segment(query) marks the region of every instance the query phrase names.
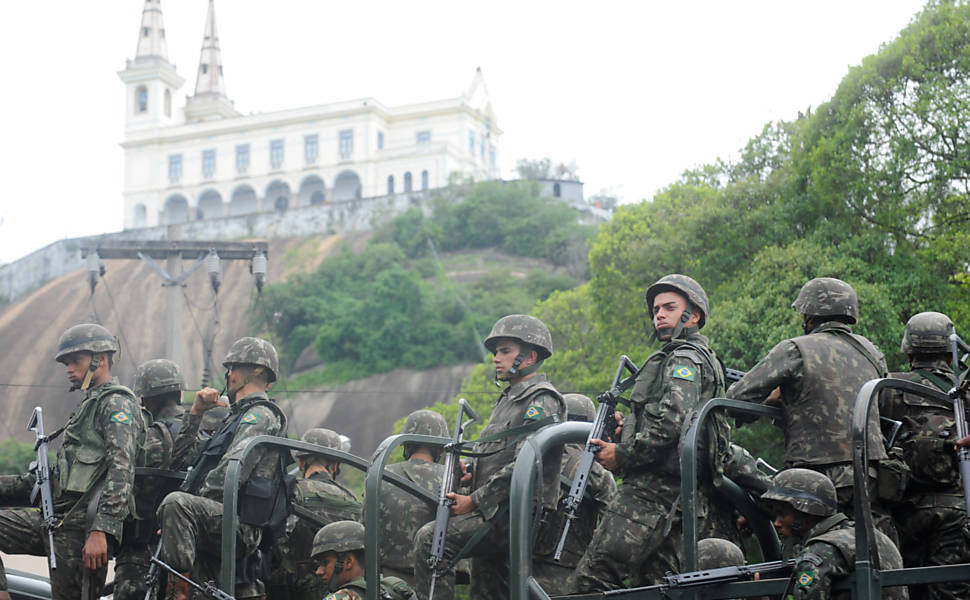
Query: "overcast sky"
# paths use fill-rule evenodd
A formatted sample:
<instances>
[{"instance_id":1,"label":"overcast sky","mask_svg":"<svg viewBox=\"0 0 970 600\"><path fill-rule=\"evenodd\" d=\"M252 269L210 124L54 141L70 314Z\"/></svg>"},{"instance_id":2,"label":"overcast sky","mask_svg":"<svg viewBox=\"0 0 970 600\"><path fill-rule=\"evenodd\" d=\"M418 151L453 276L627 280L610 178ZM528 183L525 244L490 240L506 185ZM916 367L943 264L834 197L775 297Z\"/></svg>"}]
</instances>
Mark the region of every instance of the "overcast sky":
<instances>
[{"instance_id":1,"label":"overcast sky","mask_svg":"<svg viewBox=\"0 0 970 600\"><path fill-rule=\"evenodd\" d=\"M504 177L512 177L515 160L524 157L576 162L588 196L609 188L625 202L640 202L674 180L684 169L732 155L769 120L787 119L830 98L848 69L892 39L924 5L921 0L848 0L701 2L440 1L216 0L216 12L228 95L243 113L277 110L370 96L388 105L455 97L468 87L476 67L482 67L501 129L500 164ZM114 0L86 2L9 2L0 19L0 53L5 81L0 99L0 182L0 263L11 261L58 239L119 230L122 225L124 86L115 74L134 55L143 2ZM207 7L205 0L165 0L162 5L170 59L187 81L182 93L193 91Z\"/></svg>"}]
</instances>

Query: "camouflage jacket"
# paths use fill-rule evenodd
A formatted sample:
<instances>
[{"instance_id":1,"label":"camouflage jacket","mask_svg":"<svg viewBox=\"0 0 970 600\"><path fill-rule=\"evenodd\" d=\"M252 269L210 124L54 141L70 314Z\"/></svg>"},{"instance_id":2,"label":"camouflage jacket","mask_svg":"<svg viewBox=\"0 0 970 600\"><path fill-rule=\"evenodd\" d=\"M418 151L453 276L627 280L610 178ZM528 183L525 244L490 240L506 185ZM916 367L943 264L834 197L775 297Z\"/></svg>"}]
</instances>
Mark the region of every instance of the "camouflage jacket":
<instances>
[{"instance_id":1,"label":"camouflage jacket","mask_svg":"<svg viewBox=\"0 0 970 600\"><path fill-rule=\"evenodd\" d=\"M697 409L706 401L723 393L723 380L718 362L704 335L692 332L686 338L670 341L648 358L640 372L630 397L633 420L624 426L616 450L618 465L617 474L624 478L624 485L632 485L666 495L661 488L679 491L681 441ZM729 431L723 416L717 416L704 438L705 448L701 448L701 456L711 457L711 452L721 455L728 451ZM712 467L722 464L721 460L706 463Z\"/></svg>"},{"instance_id":2,"label":"camouflage jacket","mask_svg":"<svg viewBox=\"0 0 970 600\"><path fill-rule=\"evenodd\" d=\"M852 417L857 394L866 381L883 376L886 368L883 354L864 337L853 334L847 325L830 321L820 325L806 335L780 342L740 380L731 386L727 393L729 398L761 403L777 387L781 386L781 407L784 415L785 453L786 465L790 467L852 462ZM878 408L874 406L869 418L869 456L871 460L881 460L887 456L880 437ZM881 372L854 345L863 346L880 366ZM849 335L855 342L847 341Z\"/></svg>"},{"instance_id":3,"label":"camouflage jacket","mask_svg":"<svg viewBox=\"0 0 970 600\"><path fill-rule=\"evenodd\" d=\"M853 570L856 558L855 551L855 529L851 521L846 518L839 519L830 517L817 525L805 536L807 541L796 558L792 595L795 600L822 600L833 598L848 600L851 596L850 591L832 595L830 589L835 581L846 576ZM901 569L904 563L895 545L885 534L876 529L875 534L881 569ZM908 600L907 588L903 586L883 588L882 597L893 600Z\"/></svg>"},{"instance_id":4,"label":"camouflage jacket","mask_svg":"<svg viewBox=\"0 0 970 600\"><path fill-rule=\"evenodd\" d=\"M154 418L147 430L144 448L144 466L167 469L171 467L175 436L173 436L172 430L181 425L183 409L178 405L173 405L162 408Z\"/></svg>"},{"instance_id":5,"label":"camouflage jacket","mask_svg":"<svg viewBox=\"0 0 970 600\"><path fill-rule=\"evenodd\" d=\"M383 577L381 581L381 589L378 596L390 600L417 600L417 596L408 584L399 578L395 577ZM366 582L364 578L358 578L347 583L337 591L327 595L323 600L364 600L366 595Z\"/></svg>"},{"instance_id":6,"label":"camouflage jacket","mask_svg":"<svg viewBox=\"0 0 970 600\"><path fill-rule=\"evenodd\" d=\"M392 485L385 483L382 488L380 513L382 526L381 553L381 564L386 567L408 572L413 571L415 547L413 539L415 532L423 525L435 519L435 508ZM388 465L385 470L401 476L434 494L438 495L444 471L444 465L413 457L409 460Z\"/></svg>"},{"instance_id":7,"label":"camouflage jacket","mask_svg":"<svg viewBox=\"0 0 970 600\"><path fill-rule=\"evenodd\" d=\"M561 423L565 418L566 412L564 400L543 374L536 374L506 388L499 397L488 423L481 433L482 438L534 422L547 417L557 417ZM512 472L516 456L527 435L509 437L489 442L475 444L475 452L495 452L495 454L476 460L471 484L473 501L486 519L491 519L509 499ZM542 499L544 507L555 509L559 495L558 469L549 469L544 472ZM552 451L543 458L551 464L560 464L562 448Z\"/></svg>"}]
</instances>

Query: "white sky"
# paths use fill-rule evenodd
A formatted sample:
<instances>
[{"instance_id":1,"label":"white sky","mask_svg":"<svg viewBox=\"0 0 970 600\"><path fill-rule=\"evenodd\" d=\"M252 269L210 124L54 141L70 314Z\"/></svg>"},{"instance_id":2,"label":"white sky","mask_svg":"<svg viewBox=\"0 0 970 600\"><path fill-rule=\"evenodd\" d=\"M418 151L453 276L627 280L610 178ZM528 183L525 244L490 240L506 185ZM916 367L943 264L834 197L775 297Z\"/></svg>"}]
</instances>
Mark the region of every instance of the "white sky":
<instances>
[{"instance_id":1,"label":"white sky","mask_svg":"<svg viewBox=\"0 0 970 600\"><path fill-rule=\"evenodd\" d=\"M695 2L449 1L217 0L216 11L228 95L245 114L372 96L387 105L455 97L467 88L477 65L483 68L502 135L500 161L504 177L512 177L515 160L525 157L577 162L588 196L609 187L626 203L648 198L689 167L732 155L769 120L787 119L830 98L848 69L892 39L924 5L922 0L699 1ZM124 86L115 74L134 53L143 3L137 0L58 1L6 3L0 18L0 53L5 81L0 92L0 220L0 263L13 260L58 239L119 230L122 225ZM206 0L165 0L162 5L170 59L187 81L182 92L193 91L206 13Z\"/></svg>"}]
</instances>

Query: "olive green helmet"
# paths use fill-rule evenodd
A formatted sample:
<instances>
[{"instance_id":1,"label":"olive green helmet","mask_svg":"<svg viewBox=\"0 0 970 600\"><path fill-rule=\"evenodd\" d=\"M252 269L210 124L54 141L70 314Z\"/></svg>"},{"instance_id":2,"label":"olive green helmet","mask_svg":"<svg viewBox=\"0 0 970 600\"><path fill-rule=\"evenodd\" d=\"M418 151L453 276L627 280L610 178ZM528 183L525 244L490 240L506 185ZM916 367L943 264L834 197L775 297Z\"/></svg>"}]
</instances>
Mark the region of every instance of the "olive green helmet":
<instances>
[{"instance_id":1,"label":"olive green helmet","mask_svg":"<svg viewBox=\"0 0 970 600\"><path fill-rule=\"evenodd\" d=\"M804 284L792 306L797 312L807 316L843 316L848 318L850 324L856 323L858 316L858 300L855 290L847 283L839 279L827 277L820 277L811 280Z\"/></svg>"},{"instance_id":2,"label":"olive green helmet","mask_svg":"<svg viewBox=\"0 0 970 600\"><path fill-rule=\"evenodd\" d=\"M434 411L426 409L422 409L413 412L408 415L402 429L402 434L413 434L442 437L449 437L449 431L447 423L443 416Z\"/></svg>"},{"instance_id":3,"label":"olive green helmet","mask_svg":"<svg viewBox=\"0 0 970 600\"><path fill-rule=\"evenodd\" d=\"M775 475L768 491L761 495L761 499L783 502L791 505L795 510L817 516L826 517L835 514L837 510L837 496L835 486L826 475L807 469L794 468L784 470Z\"/></svg>"},{"instance_id":4,"label":"olive green helmet","mask_svg":"<svg viewBox=\"0 0 970 600\"><path fill-rule=\"evenodd\" d=\"M339 554L345 552L365 549L365 526L355 521L344 520L331 523L320 529L314 536L311 553L311 558L318 559L323 553L331 551Z\"/></svg>"},{"instance_id":5,"label":"olive green helmet","mask_svg":"<svg viewBox=\"0 0 970 600\"><path fill-rule=\"evenodd\" d=\"M81 351L87 351L93 354L106 353L117 353L120 349L118 341L107 329L98 324L88 323L73 326L68 329L60 336L54 361L63 362L64 357L70 354Z\"/></svg>"},{"instance_id":6,"label":"olive green helmet","mask_svg":"<svg viewBox=\"0 0 970 600\"><path fill-rule=\"evenodd\" d=\"M583 394L573 393L568 393L563 396L567 410L567 420L572 421L577 421L592 422L596 413L596 410L591 399Z\"/></svg>"},{"instance_id":7,"label":"olive green helmet","mask_svg":"<svg viewBox=\"0 0 970 600\"><path fill-rule=\"evenodd\" d=\"M340 435L336 432L332 430L324 428L314 428L306 431L301 438L301 441L333 449L341 449L342 440ZM312 455L313 453L296 449L293 453L296 457Z\"/></svg>"},{"instance_id":8,"label":"olive green helmet","mask_svg":"<svg viewBox=\"0 0 970 600\"><path fill-rule=\"evenodd\" d=\"M671 291L676 292L686 297L700 312L700 318L698 324L698 329L703 328L710 313L709 300L702 286L695 280L688 276L680 274L670 274L659 279L646 290L645 297L648 309L652 315L654 299L658 294Z\"/></svg>"},{"instance_id":9,"label":"olive green helmet","mask_svg":"<svg viewBox=\"0 0 970 600\"><path fill-rule=\"evenodd\" d=\"M229 368L234 365L251 365L263 367L267 372L269 383L276 381L279 368L279 363L276 349L269 341L255 337L243 337L234 342L230 348L223 362L223 366Z\"/></svg>"},{"instance_id":10,"label":"olive green helmet","mask_svg":"<svg viewBox=\"0 0 970 600\"><path fill-rule=\"evenodd\" d=\"M937 312L922 312L911 317L905 327L900 350L906 355L931 354L936 354L949 352L951 348L949 339L949 335L953 332L953 322L947 315Z\"/></svg>"},{"instance_id":11,"label":"olive green helmet","mask_svg":"<svg viewBox=\"0 0 970 600\"><path fill-rule=\"evenodd\" d=\"M735 566L741 566L745 564L745 560L743 552L737 545L727 540L718 538L706 538L699 541L697 547L697 568L703 570Z\"/></svg>"},{"instance_id":12,"label":"olive green helmet","mask_svg":"<svg viewBox=\"0 0 970 600\"><path fill-rule=\"evenodd\" d=\"M551 335L545 324L537 318L528 315L514 314L505 316L496 322L488 336L483 343L490 352L495 352L497 341L501 338L515 339L535 347L539 356L539 362L553 355L553 347Z\"/></svg>"},{"instance_id":13,"label":"olive green helmet","mask_svg":"<svg viewBox=\"0 0 970 600\"><path fill-rule=\"evenodd\" d=\"M184 379L180 369L174 362L166 359L153 359L140 364L136 370L133 390L138 397L146 398L174 392L180 392L184 387Z\"/></svg>"}]
</instances>

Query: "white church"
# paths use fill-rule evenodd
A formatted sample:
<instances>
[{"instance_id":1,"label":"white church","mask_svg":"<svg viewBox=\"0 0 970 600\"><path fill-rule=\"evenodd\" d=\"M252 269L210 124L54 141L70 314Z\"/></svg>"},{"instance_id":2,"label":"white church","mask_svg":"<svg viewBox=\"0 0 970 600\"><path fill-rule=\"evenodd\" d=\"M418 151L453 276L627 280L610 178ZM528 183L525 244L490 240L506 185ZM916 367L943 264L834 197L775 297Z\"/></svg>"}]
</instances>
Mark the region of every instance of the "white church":
<instances>
[{"instance_id":1,"label":"white church","mask_svg":"<svg viewBox=\"0 0 970 600\"><path fill-rule=\"evenodd\" d=\"M277 210L444 187L453 173L479 180L498 178L498 127L480 69L466 92L453 98L393 107L368 98L251 115L240 114L227 96L215 18L214 0L210 0L194 94L188 95L184 106L177 106L176 97L184 82L168 59L160 0L146 0L135 55L118 74L126 87L124 226L128 229Z\"/></svg>"}]
</instances>

